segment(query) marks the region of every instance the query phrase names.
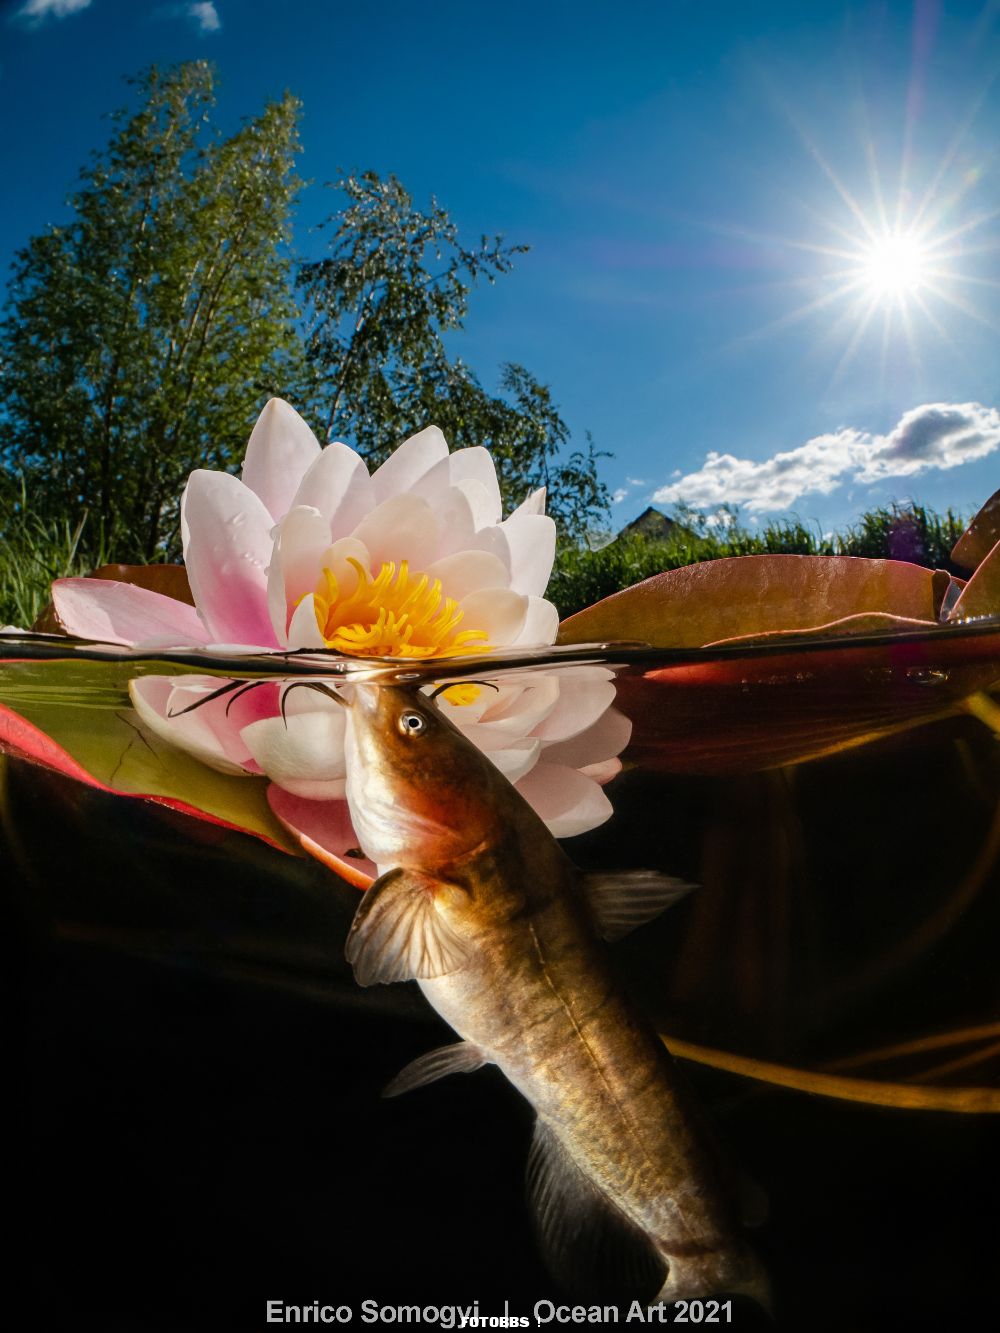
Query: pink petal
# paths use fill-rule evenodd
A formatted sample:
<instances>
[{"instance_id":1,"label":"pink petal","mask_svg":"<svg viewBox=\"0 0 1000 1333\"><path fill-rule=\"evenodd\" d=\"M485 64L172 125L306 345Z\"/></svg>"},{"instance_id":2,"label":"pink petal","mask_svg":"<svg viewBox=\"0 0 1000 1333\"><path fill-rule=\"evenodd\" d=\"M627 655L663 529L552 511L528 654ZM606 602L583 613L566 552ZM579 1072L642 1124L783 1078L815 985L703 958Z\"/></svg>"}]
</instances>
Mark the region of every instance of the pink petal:
<instances>
[{"instance_id":1,"label":"pink petal","mask_svg":"<svg viewBox=\"0 0 1000 1333\"><path fill-rule=\"evenodd\" d=\"M347 856L348 852L359 849L359 838L353 827L346 800L315 801L296 796L273 784L267 790L268 802L277 818L297 838L304 849L358 888L367 888L378 873L376 865L366 858Z\"/></svg>"},{"instance_id":2,"label":"pink petal","mask_svg":"<svg viewBox=\"0 0 1000 1333\"><path fill-rule=\"evenodd\" d=\"M320 445L304 420L288 403L279 398L272 398L265 405L251 433L242 469L242 481L262 501L275 521L280 519L290 507L301 478L320 453Z\"/></svg>"},{"instance_id":3,"label":"pink petal","mask_svg":"<svg viewBox=\"0 0 1000 1333\"><path fill-rule=\"evenodd\" d=\"M327 522L327 540L350 535L361 521L376 506L375 489L364 462L356 452L344 444L335 441L325 448L302 479L291 504L316 508Z\"/></svg>"},{"instance_id":4,"label":"pink petal","mask_svg":"<svg viewBox=\"0 0 1000 1333\"><path fill-rule=\"evenodd\" d=\"M599 785L575 769L539 761L528 774L517 783L517 789L544 821L555 837L560 838L575 836L598 826L606 821L612 814L612 807Z\"/></svg>"},{"instance_id":5,"label":"pink petal","mask_svg":"<svg viewBox=\"0 0 1000 1333\"><path fill-rule=\"evenodd\" d=\"M580 771L585 775L602 786L606 785L622 771L623 765L619 758L615 757L584 766Z\"/></svg>"},{"instance_id":6,"label":"pink petal","mask_svg":"<svg viewBox=\"0 0 1000 1333\"><path fill-rule=\"evenodd\" d=\"M444 435L437 426L430 426L402 443L372 476L376 499L379 503L391 497L408 491L438 462L448 457L448 447Z\"/></svg>"},{"instance_id":7,"label":"pink petal","mask_svg":"<svg viewBox=\"0 0 1000 1333\"><path fill-rule=\"evenodd\" d=\"M271 648L279 645L268 615L266 570L272 554L272 516L257 495L231 474L200 470L191 474L182 499L185 562L194 598L213 641Z\"/></svg>"},{"instance_id":8,"label":"pink petal","mask_svg":"<svg viewBox=\"0 0 1000 1333\"><path fill-rule=\"evenodd\" d=\"M71 578L54 581L52 588L52 596L57 615L67 633L86 639L132 645L154 638L162 645L165 640L176 646L207 643L206 629L194 607L135 585L102 579Z\"/></svg>"},{"instance_id":9,"label":"pink petal","mask_svg":"<svg viewBox=\"0 0 1000 1333\"><path fill-rule=\"evenodd\" d=\"M227 682L214 677L188 676L182 677L148 676L131 680L129 689L133 705L141 720L155 734L218 771L245 776L251 755L240 739L238 723L225 714L227 697L200 705L191 712L182 712L189 704L194 704Z\"/></svg>"},{"instance_id":10,"label":"pink petal","mask_svg":"<svg viewBox=\"0 0 1000 1333\"><path fill-rule=\"evenodd\" d=\"M543 515L516 512L501 525L511 549L511 587L519 592L540 596L545 591L551 571L555 553L556 529L553 519Z\"/></svg>"},{"instance_id":11,"label":"pink petal","mask_svg":"<svg viewBox=\"0 0 1000 1333\"><path fill-rule=\"evenodd\" d=\"M631 736L632 724L617 708L609 707L592 725L571 738L546 746L544 752L546 761L581 769L613 759L625 749Z\"/></svg>"}]
</instances>

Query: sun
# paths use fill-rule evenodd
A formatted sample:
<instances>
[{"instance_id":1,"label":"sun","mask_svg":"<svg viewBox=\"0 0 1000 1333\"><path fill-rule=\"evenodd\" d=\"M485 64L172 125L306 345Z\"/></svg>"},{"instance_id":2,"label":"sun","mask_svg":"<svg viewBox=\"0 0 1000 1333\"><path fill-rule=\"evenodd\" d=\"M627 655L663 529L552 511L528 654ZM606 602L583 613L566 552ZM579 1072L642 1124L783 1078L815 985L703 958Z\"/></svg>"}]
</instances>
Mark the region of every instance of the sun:
<instances>
[{"instance_id":1,"label":"sun","mask_svg":"<svg viewBox=\"0 0 1000 1333\"><path fill-rule=\"evenodd\" d=\"M931 260L929 250L917 237L899 232L889 232L869 244L861 255L861 277L865 286L872 296L901 300L918 293L927 285L931 275Z\"/></svg>"},{"instance_id":2,"label":"sun","mask_svg":"<svg viewBox=\"0 0 1000 1333\"><path fill-rule=\"evenodd\" d=\"M786 121L825 183L817 183L812 170L784 194L780 225L773 232L715 223L717 230L761 248L776 277L761 286L794 299L781 301L770 320L736 337L733 346L782 335L794 325L809 325L809 336L798 340L816 360L830 358L829 392L853 366L883 388L912 379L921 393L939 375L943 357L964 357L976 324L1000 334L997 306L1000 283L995 261L1000 247L1000 210L990 174L977 161L980 150L971 132L981 97L947 140L944 126L932 146L917 142L915 126L907 120L897 135L890 125L873 132L866 106L860 108L861 139L854 143L849 132L836 136L836 166L792 108L785 107ZM880 164L877 143L889 149L890 162ZM797 226L786 231L787 219L798 217ZM891 161L900 147L898 166Z\"/></svg>"}]
</instances>

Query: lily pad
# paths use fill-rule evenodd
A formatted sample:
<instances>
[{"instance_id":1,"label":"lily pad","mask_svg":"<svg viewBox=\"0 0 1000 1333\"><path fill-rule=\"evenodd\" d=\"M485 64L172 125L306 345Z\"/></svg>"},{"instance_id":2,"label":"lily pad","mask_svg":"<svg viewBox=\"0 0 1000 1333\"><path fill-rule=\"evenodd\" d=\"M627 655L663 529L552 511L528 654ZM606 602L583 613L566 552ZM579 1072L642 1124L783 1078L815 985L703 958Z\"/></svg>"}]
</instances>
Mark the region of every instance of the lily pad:
<instances>
[{"instance_id":1,"label":"lily pad","mask_svg":"<svg viewBox=\"0 0 1000 1333\"><path fill-rule=\"evenodd\" d=\"M169 663L110 663L66 660L46 663L10 662L0 665L0 751L8 751L107 792L156 801L199 818L250 833L288 852L297 849L267 805L263 780L220 774L163 741L144 728L128 702L127 680L148 672L181 674L185 668Z\"/></svg>"},{"instance_id":2,"label":"lily pad","mask_svg":"<svg viewBox=\"0 0 1000 1333\"><path fill-rule=\"evenodd\" d=\"M976 570L1000 541L1000 490L990 497L976 514L966 531L952 549L950 558L960 567L970 570Z\"/></svg>"},{"instance_id":3,"label":"lily pad","mask_svg":"<svg viewBox=\"0 0 1000 1333\"><path fill-rule=\"evenodd\" d=\"M955 713L966 698L1000 680L1000 631L972 636L936 629L929 634L887 643L789 646L789 651L751 651L726 657L707 654L704 662L671 664L619 678L617 705L634 723L627 759L671 773L714 775L744 773L799 763L855 747Z\"/></svg>"},{"instance_id":4,"label":"lily pad","mask_svg":"<svg viewBox=\"0 0 1000 1333\"><path fill-rule=\"evenodd\" d=\"M975 617L1000 615L1000 542L982 558L949 614L948 619L953 622ZM1000 507L998 507L998 520L1000 520Z\"/></svg>"},{"instance_id":5,"label":"lily pad","mask_svg":"<svg viewBox=\"0 0 1000 1333\"><path fill-rule=\"evenodd\" d=\"M763 555L733 557L669 570L611 596L567 619L560 628L559 643L620 639L643 640L656 647L698 647L721 641L791 631L806 632L863 615L880 614L934 624L949 584L949 575L905 562L844 557Z\"/></svg>"}]
</instances>

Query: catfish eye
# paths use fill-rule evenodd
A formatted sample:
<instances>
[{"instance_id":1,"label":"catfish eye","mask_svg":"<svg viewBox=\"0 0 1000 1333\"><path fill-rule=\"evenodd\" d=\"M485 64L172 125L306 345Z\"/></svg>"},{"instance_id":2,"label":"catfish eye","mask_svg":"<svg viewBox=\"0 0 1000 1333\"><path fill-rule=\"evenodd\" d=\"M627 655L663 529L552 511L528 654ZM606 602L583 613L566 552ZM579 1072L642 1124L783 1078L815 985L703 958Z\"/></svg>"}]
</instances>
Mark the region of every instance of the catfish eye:
<instances>
[{"instance_id":1,"label":"catfish eye","mask_svg":"<svg viewBox=\"0 0 1000 1333\"><path fill-rule=\"evenodd\" d=\"M398 725L401 732L405 735L419 735L425 731L427 725L425 717L418 712L406 711L399 715Z\"/></svg>"}]
</instances>

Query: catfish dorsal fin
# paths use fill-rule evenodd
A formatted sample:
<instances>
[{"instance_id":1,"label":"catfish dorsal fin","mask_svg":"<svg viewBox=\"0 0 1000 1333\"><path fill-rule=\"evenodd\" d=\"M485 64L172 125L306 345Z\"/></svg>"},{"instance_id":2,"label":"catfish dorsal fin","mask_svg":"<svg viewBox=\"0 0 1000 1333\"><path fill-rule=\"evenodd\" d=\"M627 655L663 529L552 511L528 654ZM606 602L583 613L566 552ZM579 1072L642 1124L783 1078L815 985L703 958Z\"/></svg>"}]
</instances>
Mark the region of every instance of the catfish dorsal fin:
<instances>
[{"instance_id":1,"label":"catfish dorsal fin","mask_svg":"<svg viewBox=\"0 0 1000 1333\"><path fill-rule=\"evenodd\" d=\"M600 934L609 941L620 939L631 930L651 920L695 888L694 884L652 870L633 870L617 872L591 872L582 876L587 896Z\"/></svg>"},{"instance_id":2,"label":"catfish dorsal fin","mask_svg":"<svg viewBox=\"0 0 1000 1333\"><path fill-rule=\"evenodd\" d=\"M536 1124L528 1161L527 1186L543 1256L554 1277L567 1289L583 1295L651 1298L664 1280L665 1266L644 1234L616 1208L568 1154L554 1131L541 1119Z\"/></svg>"},{"instance_id":3,"label":"catfish dorsal fin","mask_svg":"<svg viewBox=\"0 0 1000 1333\"><path fill-rule=\"evenodd\" d=\"M404 1068L383 1090L382 1096L386 1098L394 1097L423 1086L454 1073L474 1072L490 1061L488 1056L471 1042L463 1041L432 1050L418 1057Z\"/></svg>"},{"instance_id":4,"label":"catfish dorsal fin","mask_svg":"<svg viewBox=\"0 0 1000 1333\"><path fill-rule=\"evenodd\" d=\"M458 970L465 961L466 951L462 942L443 918L435 903L435 891L440 888L437 881L406 869L396 868L381 876L365 893L354 917L345 948L347 960L352 964L357 982L363 986L404 980L434 978Z\"/></svg>"}]
</instances>

